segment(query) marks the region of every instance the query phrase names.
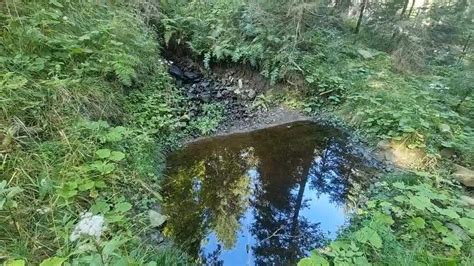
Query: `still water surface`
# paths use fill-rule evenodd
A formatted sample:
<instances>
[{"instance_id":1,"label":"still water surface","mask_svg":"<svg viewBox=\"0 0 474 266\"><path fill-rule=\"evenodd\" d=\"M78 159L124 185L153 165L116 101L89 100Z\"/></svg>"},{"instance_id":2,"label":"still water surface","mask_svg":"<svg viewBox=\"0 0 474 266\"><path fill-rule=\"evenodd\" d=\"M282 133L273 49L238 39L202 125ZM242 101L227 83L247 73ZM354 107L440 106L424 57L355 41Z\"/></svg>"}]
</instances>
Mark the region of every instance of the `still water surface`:
<instances>
[{"instance_id":1,"label":"still water surface","mask_svg":"<svg viewBox=\"0 0 474 266\"><path fill-rule=\"evenodd\" d=\"M163 210L169 217L164 232L199 262L210 265L293 265L315 248L323 247L327 241L336 237L338 231L347 221L352 200L363 187L363 182L372 171L363 160L356 156L347 145L347 139L336 129L325 127L309 122L299 122L250 132L204 139L190 144L168 157L166 179L163 186L164 203Z\"/></svg>"}]
</instances>

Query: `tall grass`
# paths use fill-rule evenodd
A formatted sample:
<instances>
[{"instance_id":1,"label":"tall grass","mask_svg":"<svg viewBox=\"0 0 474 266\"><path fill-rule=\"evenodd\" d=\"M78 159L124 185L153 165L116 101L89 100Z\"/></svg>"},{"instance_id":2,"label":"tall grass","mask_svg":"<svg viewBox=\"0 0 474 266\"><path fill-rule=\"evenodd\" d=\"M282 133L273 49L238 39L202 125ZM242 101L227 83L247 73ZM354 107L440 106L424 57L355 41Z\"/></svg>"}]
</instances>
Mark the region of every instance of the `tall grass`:
<instances>
[{"instance_id":1,"label":"tall grass","mask_svg":"<svg viewBox=\"0 0 474 266\"><path fill-rule=\"evenodd\" d=\"M111 264L123 261L142 263L152 258L149 254L159 254L158 245L148 246L141 240L145 231L150 230L144 213L160 199L158 194L149 192L157 189L155 140L145 129L129 126L128 119L129 115L122 107L128 92L151 86L156 92L172 87L160 62L155 33L145 23L139 11L148 12L147 21L154 19L150 12L154 6L145 1L35 1L7 0L0 3L0 215L0 258L23 259L34 265L51 256L87 264L97 260ZM87 239L76 242L70 240L69 236L81 213L87 211L105 216L108 226L101 240ZM99 154L100 149L115 152L116 157L104 157ZM180 259L176 252L167 251L162 254L169 259Z\"/></svg>"}]
</instances>

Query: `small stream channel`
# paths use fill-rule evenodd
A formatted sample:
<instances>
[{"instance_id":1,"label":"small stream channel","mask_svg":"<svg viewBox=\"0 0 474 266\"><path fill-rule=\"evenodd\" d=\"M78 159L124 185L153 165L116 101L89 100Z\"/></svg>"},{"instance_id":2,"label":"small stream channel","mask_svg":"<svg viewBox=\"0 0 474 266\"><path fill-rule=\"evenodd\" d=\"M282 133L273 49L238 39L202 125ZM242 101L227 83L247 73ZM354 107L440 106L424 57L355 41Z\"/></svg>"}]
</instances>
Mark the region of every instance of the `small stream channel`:
<instances>
[{"instance_id":1,"label":"small stream channel","mask_svg":"<svg viewBox=\"0 0 474 266\"><path fill-rule=\"evenodd\" d=\"M166 175L162 193L164 197L163 210L169 218L163 231L188 253L203 264L212 265L293 265L315 248L322 247L330 240L335 238L339 229L347 222L354 201L376 171L363 159L356 154L348 143L347 137L337 129L308 122L297 122L254 131L196 140L168 157Z\"/></svg>"}]
</instances>

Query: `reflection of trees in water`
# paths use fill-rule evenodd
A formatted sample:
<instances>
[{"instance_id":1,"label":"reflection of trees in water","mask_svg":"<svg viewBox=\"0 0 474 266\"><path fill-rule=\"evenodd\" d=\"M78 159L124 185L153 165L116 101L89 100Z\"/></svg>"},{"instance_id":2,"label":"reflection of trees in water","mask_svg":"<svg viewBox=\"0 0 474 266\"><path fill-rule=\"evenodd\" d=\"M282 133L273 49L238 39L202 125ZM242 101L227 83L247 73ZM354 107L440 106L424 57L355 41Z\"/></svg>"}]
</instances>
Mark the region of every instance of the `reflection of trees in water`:
<instances>
[{"instance_id":1,"label":"reflection of trees in water","mask_svg":"<svg viewBox=\"0 0 474 266\"><path fill-rule=\"evenodd\" d=\"M220 260L220 256L222 252L222 246L219 244L218 243L216 250L213 251L207 254L201 254L201 258L203 266L204 265L211 265L216 266L225 264L224 263L224 262L221 258Z\"/></svg>"},{"instance_id":2,"label":"reflection of trees in water","mask_svg":"<svg viewBox=\"0 0 474 266\"><path fill-rule=\"evenodd\" d=\"M219 140L214 143L195 147L172 159L176 164L169 176L163 190L165 211L169 218L165 230L170 235L192 255L196 257L201 256L202 262L212 265L222 265L220 258L223 249L232 249L236 243L241 219L248 206L251 189L250 182L254 185L252 198L250 202L253 208L254 221L250 230L256 242L251 248L255 258L255 263L260 265L275 264L294 264L311 250L324 245L327 239L320 229L320 224L311 222L300 215L301 211L309 206L304 199L305 189L310 188L320 194L328 194L332 202L343 205L347 195L351 193L353 160L346 147L341 143L323 138L316 132L306 129L296 129L304 132L269 132L249 138L241 139L234 143L230 140ZM200 251L201 242L213 230L219 242L216 250L206 254ZM256 169L257 176L253 181L248 175L249 169Z\"/></svg>"},{"instance_id":3,"label":"reflection of trees in water","mask_svg":"<svg viewBox=\"0 0 474 266\"><path fill-rule=\"evenodd\" d=\"M239 220L247 208L250 189L250 178L246 175L247 163L247 158L233 151L223 150L218 153L213 153L207 157L194 161L192 165L180 166L174 172L170 173L164 188L164 208L169 218L165 231L172 235L176 242L184 246L190 254L199 254L201 240L205 238L211 228L216 233L216 237L225 249L231 249L236 244Z\"/></svg>"},{"instance_id":4,"label":"reflection of trees in water","mask_svg":"<svg viewBox=\"0 0 474 266\"><path fill-rule=\"evenodd\" d=\"M204 207L200 195L200 191L198 179L189 177L198 177L204 175L205 167L203 162L199 162L184 168L179 168L168 178L163 191L164 202L162 206L169 218L165 228L164 233L173 237L176 243L183 246L191 254L197 254L200 249L200 242L206 235L206 226L204 220Z\"/></svg>"},{"instance_id":5,"label":"reflection of trees in water","mask_svg":"<svg viewBox=\"0 0 474 266\"><path fill-rule=\"evenodd\" d=\"M256 147L256 155L260 160L261 164L258 170L260 177L259 181L256 185L253 200L255 222L250 230L258 243L252 248L255 255L255 261L256 265L280 264L294 264L310 250L320 246L324 243L325 238L319 227L319 223L312 223L299 215L301 209L307 207L303 200L304 191L308 180L308 173L313 160L317 139L295 138L289 141L281 142L285 144L275 146L262 146Z\"/></svg>"},{"instance_id":6,"label":"reflection of trees in water","mask_svg":"<svg viewBox=\"0 0 474 266\"><path fill-rule=\"evenodd\" d=\"M339 142L333 141L329 141L320 155L316 157L309 172L309 176L311 189L317 190L318 195L325 194L329 195L331 202L341 205L345 204L347 196L353 188L354 181L352 177L354 176L354 168L357 160L350 154L346 146Z\"/></svg>"}]
</instances>

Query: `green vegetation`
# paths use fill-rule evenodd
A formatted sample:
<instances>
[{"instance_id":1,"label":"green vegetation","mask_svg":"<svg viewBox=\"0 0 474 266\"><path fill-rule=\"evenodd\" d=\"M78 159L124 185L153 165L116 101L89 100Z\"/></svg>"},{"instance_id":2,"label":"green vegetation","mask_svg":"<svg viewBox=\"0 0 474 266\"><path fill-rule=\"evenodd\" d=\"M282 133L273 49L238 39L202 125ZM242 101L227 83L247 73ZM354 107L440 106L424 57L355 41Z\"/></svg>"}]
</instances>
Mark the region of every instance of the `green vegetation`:
<instances>
[{"instance_id":1,"label":"green vegetation","mask_svg":"<svg viewBox=\"0 0 474 266\"><path fill-rule=\"evenodd\" d=\"M136 10L153 10L154 6L144 2L128 3L120 1L106 4L99 1L9 1L0 2L0 103L0 260L19 260L34 265L50 257L43 265L58 265L67 260L74 264L115 264L120 263L143 264L147 262L166 264L186 261L187 257L168 244L160 244L145 237L156 231L149 223L148 211L155 208L160 199L158 179L159 167L164 161L159 147L175 142L177 128L183 133L194 131L191 122L210 132L205 123L182 118L185 104L181 95L175 88L160 57L155 31L144 22L154 20ZM99 240L92 237L75 240L70 236L82 213L87 211L104 216L107 226ZM207 123L216 124L211 118Z\"/></svg>"},{"instance_id":2,"label":"green vegetation","mask_svg":"<svg viewBox=\"0 0 474 266\"><path fill-rule=\"evenodd\" d=\"M337 1L333 2L301 0L289 1L167 1L163 7L165 15L162 24L166 43L187 45L208 66L213 63L227 61L249 64L273 82L287 82L289 93L273 92L258 96L253 107L264 109L277 102L316 115L322 111L328 111L356 128L374 144L383 138L420 152L422 156L417 174L403 172L383 177L381 182L370 191L370 200L361 207L352 224L329 247L300 262L304 265L345 264L392 264L414 265L467 264L472 261L473 227L472 210L458 198L464 189L452 182L449 176L452 161L469 167L474 165L473 104L473 54L469 48L474 28L469 21L472 16L472 6L465 1L437 2L421 5L412 1L358 1ZM456 155L447 159L441 157L442 150Z\"/></svg>"},{"instance_id":3,"label":"green vegetation","mask_svg":"<svg viewBox=\"0 0 474 266\"><path fill-rule=\"evenodd\" d=\"M385 177L383 181L376 183L373 187L370 199L359 212L350 227L340 234L337 240L332 242L328 248L315 253L309 258L304 258L299 265L329 265L329 260L338 265L367 265L369 261L373 264L400 265L469 265L472 259L470 252L473 247L472 236L474 212L460 201L456 200L455 192L439 185L435 186L427 183L425 178L416 174L393 174Z\"/></svg>"},{"instance_id":4,"label":"green vegetation","mask_svg":"<svg viewBox=\"0 0 474 266\"><path fill-rule=\"evenodd\" d=\"M169 243L153 240L149 236L158 231L157 208L161 198L158 192L164 150L176 144L189 133L210 134L223 118L223 106L219 104L203 104L200 117L191 118L186 114L189 104L168 75L159 52L160 45L184 45L207 66L220 62L245 64L258 70L273 83L287 83L290 93L258 95L253 107L266 109L274 103L284 104L311 114L327 111L357 129L374 145L380 138L395 141L425 154L417 173L403 172L386 176L370 190L370 198L360 209L352 224L328 247L301 261L301 265L362 264L441 265L472 262L474 217L471 209L459 199L464 189L449 177L453 162L474 168L474 65L471 45L473 32L473 7L469 1L435 1L422 5L416 1L363 1L257 0L159 1L137 0L131 1L7 0L0 3L0 261L8 260L7 265L28 264L59 265L66 261L74 265L159 264L187 263L188 257ZM75 239L71 237L76 225L86 211L104 218L107 226L100 235L100 241L92 236ZM441 158L442 151L447 151L455 156Z\"/></svg>"}]
</instances>

